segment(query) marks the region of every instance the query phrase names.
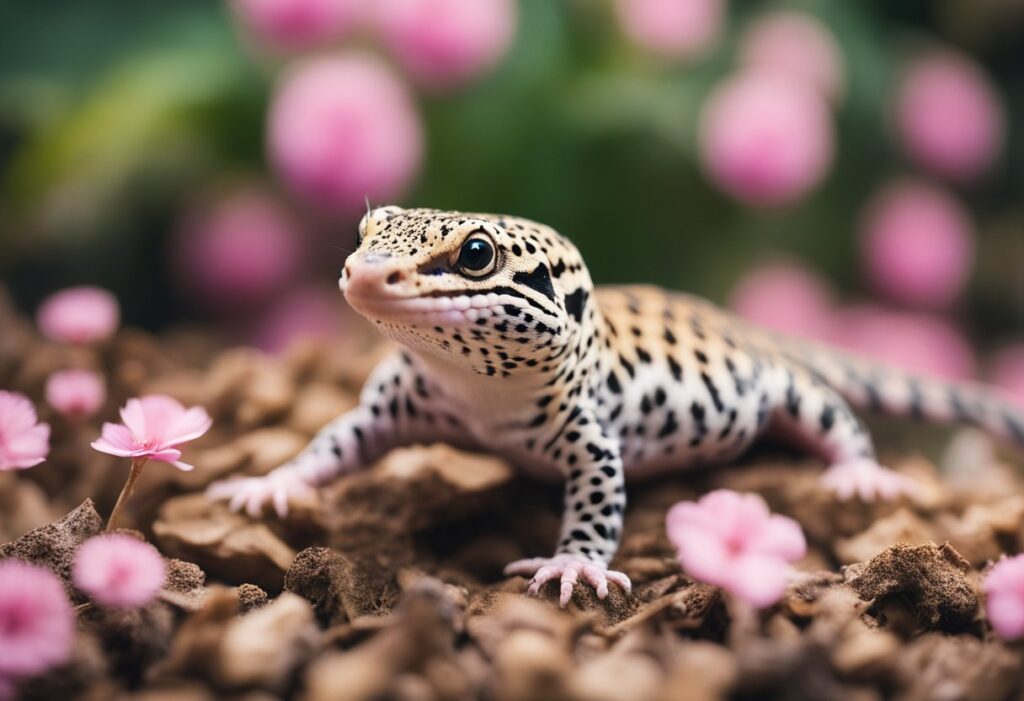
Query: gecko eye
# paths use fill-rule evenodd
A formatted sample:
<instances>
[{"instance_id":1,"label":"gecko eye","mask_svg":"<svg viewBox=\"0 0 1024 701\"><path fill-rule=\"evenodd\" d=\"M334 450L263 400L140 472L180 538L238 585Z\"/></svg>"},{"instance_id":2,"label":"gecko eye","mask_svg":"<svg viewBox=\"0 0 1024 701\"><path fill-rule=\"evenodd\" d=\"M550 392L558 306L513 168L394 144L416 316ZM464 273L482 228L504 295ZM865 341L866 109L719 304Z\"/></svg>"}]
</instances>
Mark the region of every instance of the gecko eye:
<instances>
[{"instance_id":1,"label":"gecko eye","mask_svg":"<svg viewBox=\"0 0 1024 701\"><path fill-rule=\"evenodd\" d=\"M496 257L493 245L485 234L479 233L469 238L460 249L456 263L457 270L470 277L483 277L494 270Z\"/></svg>"}]
</instances>

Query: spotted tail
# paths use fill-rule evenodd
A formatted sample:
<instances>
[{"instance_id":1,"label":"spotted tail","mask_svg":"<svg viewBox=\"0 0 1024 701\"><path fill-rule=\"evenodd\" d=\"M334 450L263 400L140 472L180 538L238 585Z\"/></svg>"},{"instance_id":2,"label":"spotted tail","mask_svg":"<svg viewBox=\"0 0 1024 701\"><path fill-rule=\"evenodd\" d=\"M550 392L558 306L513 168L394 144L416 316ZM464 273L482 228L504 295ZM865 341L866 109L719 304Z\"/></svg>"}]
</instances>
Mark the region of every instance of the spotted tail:
<instances>
[{"instance_id":1,"label":"spotted tail","mask_svg":"<svg viewBox=\"0 0 1024 701\"><path fill-rule=\"evenodd\" d=\"M1024 450L1024 412L1004 399L990 387L974 383L958 383L917 375L833 348L810 343L795 343L779 342L779 352L813 372L842 394L856 408L872 412L941 424L964 424L976 426L999 440Z\"/></svg>"}]
</instances>

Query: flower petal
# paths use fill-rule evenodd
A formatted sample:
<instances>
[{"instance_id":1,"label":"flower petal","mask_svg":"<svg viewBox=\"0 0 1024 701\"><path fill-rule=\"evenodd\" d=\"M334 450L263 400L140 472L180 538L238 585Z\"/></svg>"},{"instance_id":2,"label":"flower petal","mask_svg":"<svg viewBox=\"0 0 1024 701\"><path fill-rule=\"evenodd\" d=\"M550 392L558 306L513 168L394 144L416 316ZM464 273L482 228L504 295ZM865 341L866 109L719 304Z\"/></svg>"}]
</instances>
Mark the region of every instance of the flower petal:
<instances>
[{"instance_id":1,"label":"flower petal","mask_svg":"<svg viewBox=\"0 0 1024 701\"><path fill-rule=\"evenodd\" d=\"M173 462L177 460L181 457L181 451L173 448L165 448L165 449L154 451L149 451L146 453L150 459L157 461L168 462Z\"/></svg>"},{"instance_id":2,"label":"flower petal","mask_svg":"<svg viewBox=\"0 0 1024 701\"><path fill-rule=\"evenodd\" d=\"M125 406L120 411L121 418L124 425L134 438L133 442L142 443L147 441L148 433L146 417L142 402L136 398L132 398L127 401Z\"/></svg>"},{"instance_id":3,"label":"flower petal","mask_svg":"<svg viewBox=\"0 0 1024 701\"><path fill-rule=\"evenodd\" d=\"M179 417L165 437L166 445L176 445L196 439L206 433L212 424L212 420L203 407L192 407Z\"/></svg>"},{"instance_id":4,"label":"flower petal","mask_svg":"<svg viewBox=\"0 0 1024 701\"><path fill-rule=\"evenodd\" d=\"M129 456L139 449L139 445L131 430L122 425L107 422L103 424L101 438L95 441L91 445L95 450L118 456L125 457Z\"/></svg>"},{"instance_id":5,"label":"flower petal","mask_svg":"<svg viewBox=\"0 0 1024 701\"><path fill-rule=\"evenodd\" d=\"M788 564L778 558L757 556L738 557L733 563L727 588L737 596L758 608L764 608L775 604L783 596L791 570Z\"/></svg>"},{"instance_id":6,"label":"flower petal","mask_svg":"<svg viewBox=\"0 0 1024 701\"><path fill-rule=\"evenodd\" d=\"M1014 640L1024 637L1024 596L1007 593L989 596L986 605L987 615L992 626L1001 637L1008 640Z\"/></svg>"},{"instance_id":7,"label":"flower petal","mask_svg":"<svg viewBox=\"0 0 1024 701\"><path fill-rule=\"evenodd\" d=\"M805 537L798 523L790 518L776 514L772 516L754 532L750 534L749 546L750 550L762 554L781 558L789 562L793 562L800 559L806 555L806 542Z\"/></svg>"}]
</instances>

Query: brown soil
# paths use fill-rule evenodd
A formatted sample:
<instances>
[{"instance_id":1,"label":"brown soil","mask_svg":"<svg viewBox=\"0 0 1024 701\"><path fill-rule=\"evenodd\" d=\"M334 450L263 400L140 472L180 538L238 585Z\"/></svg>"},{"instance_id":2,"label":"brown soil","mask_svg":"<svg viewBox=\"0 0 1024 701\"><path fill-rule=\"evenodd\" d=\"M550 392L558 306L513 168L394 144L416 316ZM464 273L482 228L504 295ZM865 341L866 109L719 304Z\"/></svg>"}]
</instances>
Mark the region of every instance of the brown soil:
<instances>
[{"instance_id":1,"label":"brown soil","mask_svg":"<svg viewBox=\"0 0 1024 701\"><path fill-rule=\"evenodd\" d=\"M976 436L964 433L946 455L942 480L931 462L905 450L886 461L917 478L920 490L899 504L839 503L817 486L820 464L762 452L735 466L632 487L623 543L614 566L633 577L632 595L613 588L606 601L579 585L567 610L559 610L554 582L536 598L524 597L525 580L500 575L507 561L549 552L558 530L560 489L518 477L502 460L432 445L395 451L376 466L325 489L319 503L300 508L282 522L269 515L256 522L202 498L205 484L233 473L262 474L298 451L317 428L353 404L360 382L382 351L370 333L330 347L304 346L276 360L248 350L219 350L203 334L178 334L158 339L127 331L99 351L74 351L47 344L0 305L0 386L28 393L42 409L42 386L51 370L78 364L103 369L111 379L113 396L103 415L110 420L126 397L161 391L210 410L216 426L185 453L198 469L185 474L159 463L148 464L122 523L157 545L168 559L169 583L157 602L135 612L114 612L83 605L73 660L62 669L21 685L24 698L403 700L492 699L855 699L1024 699L1024 647L998 642L988 627L978 584L991 560L1024 548L1024 492L1019 472L1001 463ZM809 539L809 553L781 603L757 613L681 572L663 530L667 507L717 486L761 493L775 510L799 520ZM99 425L71 425L57 416L43 415L53 426L52 458L36 469L0 475L0 554L46 564L66 580L76 544L101 529L129 465L87 448ZM87 601L67 583L75 604Z\"/></svg>"}]
</instances>

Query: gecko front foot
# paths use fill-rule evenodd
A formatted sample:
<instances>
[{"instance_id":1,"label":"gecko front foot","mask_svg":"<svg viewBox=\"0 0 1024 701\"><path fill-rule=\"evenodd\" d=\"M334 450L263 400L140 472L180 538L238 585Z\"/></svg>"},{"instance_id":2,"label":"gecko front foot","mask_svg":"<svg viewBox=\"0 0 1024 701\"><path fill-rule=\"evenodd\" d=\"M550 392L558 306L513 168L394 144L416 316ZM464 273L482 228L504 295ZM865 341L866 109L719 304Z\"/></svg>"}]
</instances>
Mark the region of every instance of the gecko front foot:
<instances>
[{"instance_id":1,"label":"gecko front foot","mask_svg":"<svg viewBox=\"0 0 1024 701\"><path fill-rule=\"evenodd\" d=\"M856 496L866 502L878 500L891 501L909 492L913 484L913 480L890 469L881 466L872 459L862 459L832 466L825 471L821 478L823 486L835 493L840 500L846 501Z\"/></svg>"},{"instance_id":2,"label":"gecko front foot","mask_svg":"<svg viewBox=\"0 0 1024 701\"><path fill-rule=\"evenodd\" d=\"M249 516L257 518L266 504L272 504L278 516L283 519L288 513L289 504L301 502L312 503L316 498L315 490L299 476L290 470L276 470L264 476L238 478L213 483L206 489L206 497L212 500L226 500L233 511L244 509Z\"/></svg>"},{"instance_id":3,"label":"gecko front foot","mask_svg":"<svg viewBox=\"0 0 1024 701\"><path fill-rule=\"evenodd\" d=\"M518 574L532 577L526 593L533 595L537 594L541 586L550 581L560 577L560 606L564 608L568 603L572 595L574 585L579 578L593 586L598 597L602 599L607 598L609 581L619 585L627 594L631 589L630 579L624 573L607 569L606 565L572 554L560 554L549 558L542 557L519 560L507 565L504 571L506 575Z\"/></svg>"}]
</instances>

